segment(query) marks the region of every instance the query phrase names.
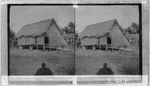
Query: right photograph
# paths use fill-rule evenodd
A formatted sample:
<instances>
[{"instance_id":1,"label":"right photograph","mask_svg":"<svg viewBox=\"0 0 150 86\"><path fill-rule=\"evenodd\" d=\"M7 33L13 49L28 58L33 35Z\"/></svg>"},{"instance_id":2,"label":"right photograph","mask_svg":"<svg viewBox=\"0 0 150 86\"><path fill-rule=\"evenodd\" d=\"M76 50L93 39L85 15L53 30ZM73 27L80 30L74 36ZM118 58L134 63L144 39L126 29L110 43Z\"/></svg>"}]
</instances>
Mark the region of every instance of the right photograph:
<instances>
[{"instance_id":1,"label":"right photograph","mask_svg":"<svg viewBox=\"0 0 150 86\"><path fill-rule=\"evenodd\" d=\"M77 39L75 53L75 71L76 75L141 75L142 68L142 57L140 51L142 51L141 44L141 34L140 13L140 9L139 5L79 5L75 10L75 19Z\"/></svg>"}]
</instances>

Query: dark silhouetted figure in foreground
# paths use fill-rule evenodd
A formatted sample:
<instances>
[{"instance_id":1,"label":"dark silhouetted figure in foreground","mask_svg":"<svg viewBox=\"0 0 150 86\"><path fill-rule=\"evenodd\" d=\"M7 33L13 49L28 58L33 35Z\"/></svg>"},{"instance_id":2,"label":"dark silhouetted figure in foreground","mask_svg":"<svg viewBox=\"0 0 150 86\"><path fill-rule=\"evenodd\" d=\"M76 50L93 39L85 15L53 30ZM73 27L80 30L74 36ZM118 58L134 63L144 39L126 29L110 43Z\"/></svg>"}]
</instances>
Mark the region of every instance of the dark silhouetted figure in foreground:
<instances>
[{"instance_id":1,"label":"dark silhouetted figure in foreground","mask_svg":"<svg viewBox=\"0 0 150 86\"><path fill-rule=\"evenodd\" d=\"M97 73L97 75L113 75L115 73L111 70L112 69L107 67L107 63L104 63L103 67L104 65L104 67L100 69Z\"/></svg>"},{"instance_id":2,"label":"dark silhouetted figure in foreground","mask_svg":"<svg viewBox=\"0 0 150 86\"><path fill-rule=\"evenodd\" d=\"M50 69L45 67L47 65L44 63L42 63L42 67L39 69L37 71L35 75L53 75L53 74Z\"/></svg>"}]
</instances>

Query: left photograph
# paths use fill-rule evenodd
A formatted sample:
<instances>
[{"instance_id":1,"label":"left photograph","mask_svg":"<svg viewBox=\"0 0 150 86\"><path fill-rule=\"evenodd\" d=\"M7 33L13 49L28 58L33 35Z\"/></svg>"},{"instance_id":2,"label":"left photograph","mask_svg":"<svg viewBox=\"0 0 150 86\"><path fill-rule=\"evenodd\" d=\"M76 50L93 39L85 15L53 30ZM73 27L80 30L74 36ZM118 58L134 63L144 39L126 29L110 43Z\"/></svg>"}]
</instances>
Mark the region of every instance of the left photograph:
<instances>
[{"instance_id":1,"label":"left photograph","mask_svg":"<svg viewBox=\"0 0 150 86\"><path fill-rule=\"evenodd\" d=\"M8 44L9 48L8 67L8 71L9 75L75 75L75 67L74 60L75 62L74 53L74 34L75 30L74 17L74 10L73 6L69 5L11 5L10 3L9 7L8 30Z\"/></svg>"}]
</instances>

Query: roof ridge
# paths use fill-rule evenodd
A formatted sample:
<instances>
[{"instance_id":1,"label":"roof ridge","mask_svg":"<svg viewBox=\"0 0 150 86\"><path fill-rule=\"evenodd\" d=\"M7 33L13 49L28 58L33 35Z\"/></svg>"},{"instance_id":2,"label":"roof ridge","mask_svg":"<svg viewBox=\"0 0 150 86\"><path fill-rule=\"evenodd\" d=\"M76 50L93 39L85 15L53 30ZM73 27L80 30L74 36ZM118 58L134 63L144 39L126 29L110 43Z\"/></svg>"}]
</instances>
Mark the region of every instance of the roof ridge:
<instances>
[{"instance_id":1,"label":"roof ridge","mask_svg":"<svg viewBox=\"0 0 150 86\"><path fill-rule=\"evenodd\" d=\"M110 30L110 28L115 24L113 23L117 22L117 19L112 19L110 20L98 23L91 25L87 26L80 34L81 38L82 37L86 34L85 33L89 32L93 33L94 35L94 33L101 34L103 33L103 30L105 32L111 31ZM98 33L94 31L96 30L97 31L102 30L102 31L102 32ZM97 27L101 27L102 28L97 28ZM104 28L104 26L105 26L105 27ZM106 30L107 30L108 31L106 31ZM91 32L91 31L92 31L93 32ZM91 35L92 35L93 34L91 34Z\"/></svg>"},{"instance_id":2,"label":"roof ridge","mask_svg":"<svg viewBox=\"0 0 150 86\"><path fill-rule=\"evenodd\" d=\"M54 18L48 19L47 19L35 22L27 24L21 27L28 26L34 24L40 23L43 22L50 20L51 21L55 19Z\"/></svg>"},{"instance_id":3,"label":"roof ridge","mask_svg":"<svg viewBox=\"0 0 150 86\"><path fill-rule=\"evenodd\" d=\"M55 22L54 18L50 18L52 19L47 19L40 21L28 24L25 25L21 27L21 29L16 33L16 37L17 35L18 37L23 34L24 34L23 31L27 32L25 33L31 33L26 31L31 31L33 30L28 30L30 29L34 27L35 28L34 26L39 26L39 24L45 24L50 25L50 23L54 20ZM43 26L41 27L46 27L44 26ZM27 28L28 26L28 29ZM29 27L30 27L31 28L29 28ZM25 28L26 28L26 29L25 30Z\"/></svg>"},{"instance_id":4,"label":"roof ridge","mask_svg":"<svg viewBox=\"0 0 150 86\"><path fill-rule=\"evenodd\" d=\"M105 23L112 21L114 22L118 20L116 19L112 19L110 20L106 20L102 22L94 24L88 25L86 28L88 27L97 25Z\"/></svg>"}]
</instances>

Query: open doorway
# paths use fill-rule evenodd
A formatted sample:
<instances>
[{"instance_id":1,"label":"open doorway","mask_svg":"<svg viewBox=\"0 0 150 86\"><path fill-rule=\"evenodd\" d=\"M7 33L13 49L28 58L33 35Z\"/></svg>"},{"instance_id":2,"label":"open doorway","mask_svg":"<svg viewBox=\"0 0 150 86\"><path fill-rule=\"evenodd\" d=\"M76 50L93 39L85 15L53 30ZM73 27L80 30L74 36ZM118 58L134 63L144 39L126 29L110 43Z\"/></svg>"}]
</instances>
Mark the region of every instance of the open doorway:
<instances>
[{"instance_id":1,"label":"open doorway","mask_svg":"<svg viewBox=\"0 0 150 86\"><path fill-rule=\"evenodd\" d=\"M109 37L107 37L107 44L111 44L111 38Z\"/></svg>"},{"instance_id":2,"label":"open doorway","mask_svg":"<svg viewBox=\"0 0 150 86\"><path fill-rule=\"evenodd\" d=\"M49 44L49 40L48 36L45 36L44 41L45 44Z\"/></svg>"}]
</instances>

